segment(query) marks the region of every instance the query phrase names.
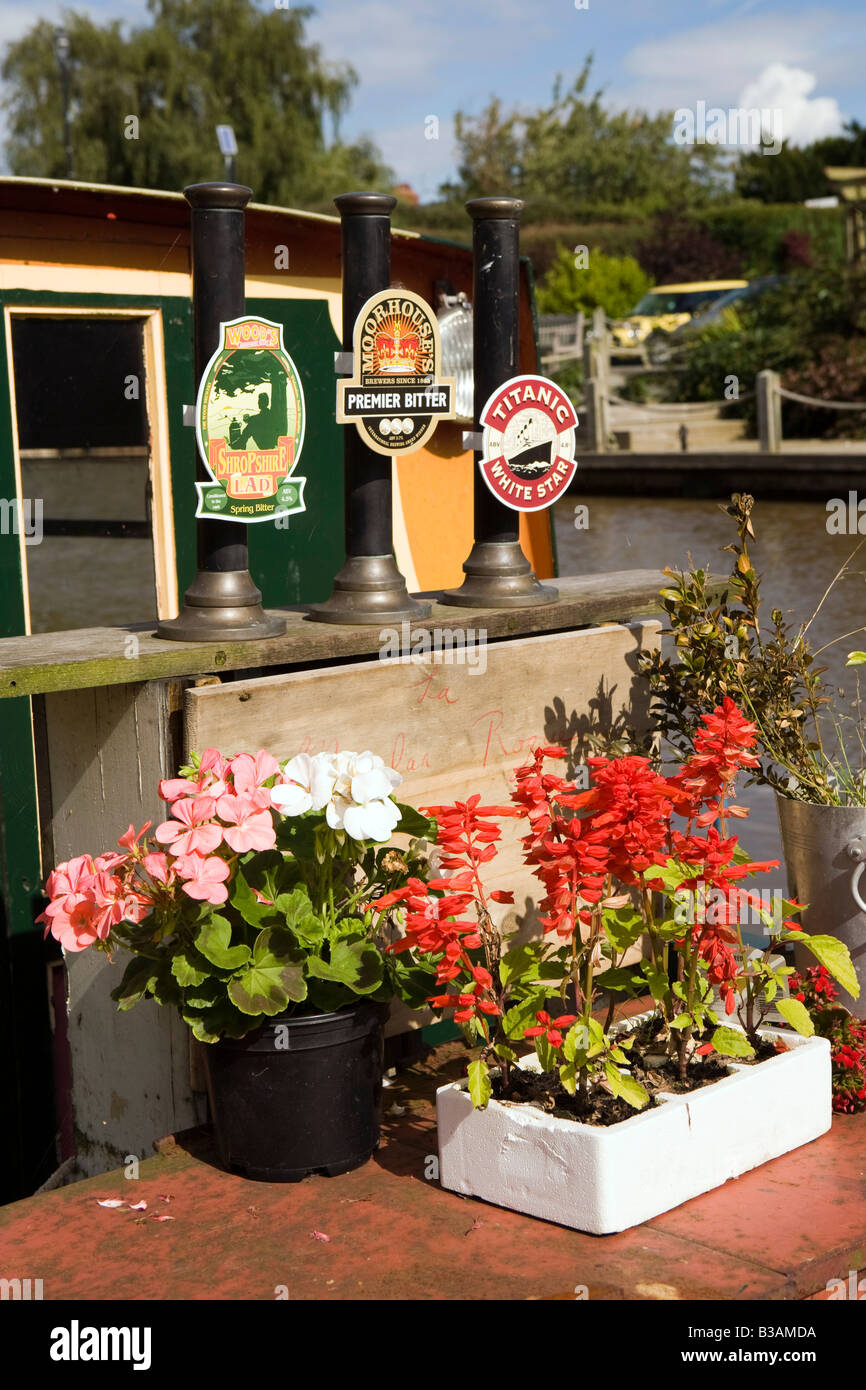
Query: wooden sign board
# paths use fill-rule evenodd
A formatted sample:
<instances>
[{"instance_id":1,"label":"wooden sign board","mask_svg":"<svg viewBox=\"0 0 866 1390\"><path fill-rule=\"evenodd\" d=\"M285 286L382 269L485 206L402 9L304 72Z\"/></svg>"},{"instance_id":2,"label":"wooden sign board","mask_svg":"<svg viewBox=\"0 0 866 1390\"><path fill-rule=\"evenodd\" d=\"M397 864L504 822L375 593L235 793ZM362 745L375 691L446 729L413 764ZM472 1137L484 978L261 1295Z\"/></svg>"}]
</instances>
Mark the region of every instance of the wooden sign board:
<instances>
[{"instance_id":1,"label":"wooden sign board","mask_svg":"<svg viewBox=\"0 0 866 1390\"><path fill-rule=\"evenodd\" d=\"M628 625L613 625L493 643L467 653L477 666L458 661L466 652L445 649L425 656L391 658L189 689L185 695L186 752L216 747L226 756L264 748L281 760L302 752L372 750L404 776L397 798L417 807L463 800L478 791L484 803L506 803L509 798L509 773L527 759L534 744L562 743L572 750L571 767L592 751L586 735L647 726L648 689L636 669L639 649L658 645L659 622L644 619ZM521 938L539 934L535 903L541 895L541 886L524 865L519 839L526 824L507 821L499 855L490 866L489 886L514 891L515 905L498 909L506 930L519 929Z\"/></svg>"}]
</instances>

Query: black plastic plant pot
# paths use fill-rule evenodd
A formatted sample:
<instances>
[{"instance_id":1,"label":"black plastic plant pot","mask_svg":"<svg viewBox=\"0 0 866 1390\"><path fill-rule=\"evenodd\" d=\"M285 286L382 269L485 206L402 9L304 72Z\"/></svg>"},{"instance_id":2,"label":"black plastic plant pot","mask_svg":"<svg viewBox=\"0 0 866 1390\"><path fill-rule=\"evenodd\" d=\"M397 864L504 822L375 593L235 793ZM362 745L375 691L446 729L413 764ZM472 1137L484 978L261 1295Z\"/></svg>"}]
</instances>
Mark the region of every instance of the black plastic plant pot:
<instances>
[{"instance_id":1,"label":"black plastic plant pot","mask_svg":"<svg viewBox=\"0 0 866 1390\"><path fill-rule=\"evenodd\" d=\"M369 1159L379 1143L383 1056L383 1033L388 1006L364 1000L333 1013L305 1016L277 1015L243 1039L224 1039L206 1048L210 1101L221 1164L229 1170L252 1180L293 1183L315 1172L334 1176L360 1166Z\"/></svg>"}]
</instances>

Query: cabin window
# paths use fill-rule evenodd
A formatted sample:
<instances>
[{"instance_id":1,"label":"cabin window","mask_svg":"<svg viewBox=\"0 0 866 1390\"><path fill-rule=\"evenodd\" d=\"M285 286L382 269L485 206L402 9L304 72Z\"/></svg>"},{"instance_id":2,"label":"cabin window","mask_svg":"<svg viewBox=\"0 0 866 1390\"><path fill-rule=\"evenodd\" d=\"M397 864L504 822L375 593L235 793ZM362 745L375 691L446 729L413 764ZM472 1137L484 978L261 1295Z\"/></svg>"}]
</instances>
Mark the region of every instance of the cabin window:
<instances>
[{"instance_id":1,"label":"cabin window","mask_svg":"<svg viewBox=\"0 0 866 1390\"><path fill-rule=\"evenodd\" d=\"M153 316L12 313L11 340L21 499L22 553L30 632L141 622L170 615L158 576L166 558L155 552L155 533L165 535L169 525L154 526L154 433L151 422L156 391L165 387L148 380L148 336L154 332ZM161 499L171 498L167 476L157 490Z\"/></svg>"}]
</instances>

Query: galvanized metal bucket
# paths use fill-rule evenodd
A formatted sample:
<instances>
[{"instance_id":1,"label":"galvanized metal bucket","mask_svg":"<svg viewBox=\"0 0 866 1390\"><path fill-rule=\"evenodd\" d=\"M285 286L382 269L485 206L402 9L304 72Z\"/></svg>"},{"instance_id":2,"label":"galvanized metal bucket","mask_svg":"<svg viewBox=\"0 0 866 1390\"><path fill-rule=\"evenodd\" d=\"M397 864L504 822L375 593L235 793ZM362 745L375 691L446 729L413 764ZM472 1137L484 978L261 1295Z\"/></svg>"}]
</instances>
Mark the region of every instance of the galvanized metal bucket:
<instances>
[{"instance_id":1,"label":"galvanized metal bucket","mask_svg":"<svg viewBox=\"0 0 866 1390\"><path fill-rule=\"evenodd\" d=\"M803 930L811 934L826 934L836 937L848 946L862 989L858 1000L839 987L839 1002L860 1018L866 1017L866 808L810 804L776 795L790 897L809 905L799 919ZM799 944L795 948L796 967L801 970L816 963L812 953Z\"/></svg>"}]
</instances>

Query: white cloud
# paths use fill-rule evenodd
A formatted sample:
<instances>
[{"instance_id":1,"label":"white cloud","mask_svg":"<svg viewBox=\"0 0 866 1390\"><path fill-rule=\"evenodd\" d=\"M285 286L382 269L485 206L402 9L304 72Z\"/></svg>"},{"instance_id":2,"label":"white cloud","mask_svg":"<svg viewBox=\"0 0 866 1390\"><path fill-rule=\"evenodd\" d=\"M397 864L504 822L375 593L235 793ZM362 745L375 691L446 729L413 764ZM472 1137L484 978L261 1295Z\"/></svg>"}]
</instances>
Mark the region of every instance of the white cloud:
<instances>
[{"instance_id":1,"label":"white cloud","mask_svg":"<svg viewBox=\"0 0 866 1390\"><path fill-rule=\"evenodd\" d=\"M817 84L816 76L806 70L788 66L782 63L771 63L755 79L744 87L739 99L739 105L747 109L757 108L782 111L781 127L783 139L793 145L802 146L827 136L840 133L844 125L844 119L835 98L810 96Z\"/></svg>"},{"instance_id":2,"label":"white cloud","mask_svg":"<svg viewBox=\"0 0 866 1390\"><path fill-rule=\"evenodd\" d=\"M606 95L612 105L656 111L695 105L701 99L711 105L736 106L744 87L757 82L771 65L812 72L820 85L837 87L861 82L866 56L863 26L852 25L850 14L816 7L793 14L790 10L732 14L692 29L675 30L663 38L648 40L630 49L621 66L631 79L627 84L617 82ZM846 34L845 45L839 45L839 34Z\"/></svg>"}]
</instances>

